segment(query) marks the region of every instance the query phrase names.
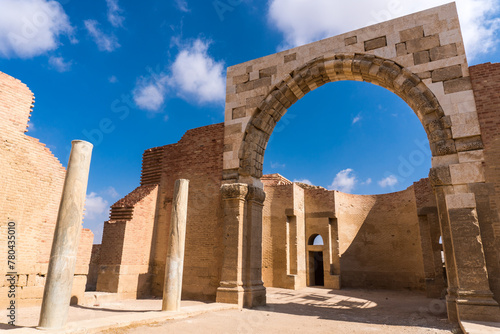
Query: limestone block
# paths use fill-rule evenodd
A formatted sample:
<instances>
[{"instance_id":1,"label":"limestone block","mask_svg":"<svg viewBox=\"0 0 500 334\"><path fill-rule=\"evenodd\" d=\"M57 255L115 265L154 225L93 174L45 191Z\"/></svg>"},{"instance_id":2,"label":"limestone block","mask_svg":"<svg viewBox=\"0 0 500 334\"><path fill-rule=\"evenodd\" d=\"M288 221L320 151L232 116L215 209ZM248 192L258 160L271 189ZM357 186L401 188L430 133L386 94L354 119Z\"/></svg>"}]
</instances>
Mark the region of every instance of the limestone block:
<instances>
[{"instance_id":1,"label":"limestone block","mask_svg":"<svg viewBox=\"0 0 500 334\"><path fill-rule=\"evenodd\" d=\"M427 85L431 82L433 81L429 80L427 80L431 78L431 73L430 71L426 71L426 72L417 73L417 74L422 81Z\"/></svg>"},{"instance_id":2,"label":"limestone block","mask_svg":"<svg viewBox=\"0 0 500 334\"><path fill-rule=\"evenodd\" d=\"M471 151L481 149L485 148L484 147L482 141L481 136L476 136L472 137L468 137L455 139L455 143L457 151L460 152Z\"/></svg>"},{"instance_id":3,"label":"limestone block","mask_svg":"<svg viewBox=\"0 0 500 334\"><path fill-rule=\"evenodd\" d=\"M386 36L382 36L364 42L365 47L365 51L368 51L373 50L387 46L387 40Z\"/></svg>"},{"instance_id":4,"label":"limestone block","mask_svg":"<svg viewBox=\"0 0 500 334\"><path fill-rule=\"evenodd\" d=\"M249 77L248 73L246 73L244 74L232 77L233 79L232 84L235 85L247 82L249 81Z\"/></svg>"},{"instance_id":5,"label":"limestone block","mask_svg":"<svg viewBox=\"0 0 500 334\"><path fill-rule=\"evenodd\" d=\"M455 30L450 30L442 32L439 33L439 37L441 41L442 45L446 45L454 43L460 43L462 40L462 36L460 30L461 29L453 29Z\"/></svg>"},{"instance_id":6,"label":"limestone block","mask_svg":"<svg viewBox=\"0 0 500 334\"><path fill-rule=\"evenodd\" d=\"M461 55L460 56L449 58L447 58L418 65L410 66L409 69L415 73L417 73L427 71L432 71L440 68L447 67L455 65L460 65L464 63L466 63L465 56Z\"/></svg>"},{"instance_id":7,"label":"limestone block","mask_svg":"<svg viewBox=\"0 0 500 334\"><path fill-rule=\"evenodd\" d=\"M242 107L233 108L232 113L232 119L236 119L245 117L246 115L246 109L243 105Z\"/></svg>"},{"instance_id":8,"label":"limestone block","mask_svg":"<svg viewBox=\"0 0 500 334\"><path fill-rule=\"evenodd\" d=\"M462 68L460 64L459 65L455 65L447 67L437 69L432 72L432 82L436 82L454 79L462 77Z\"/></svg>"},{"instance_id":9,"label":"limestone block","mask_svg":"<svg viewBox=\"0 0 500 334\"><path fill-rule=\"evenodd\" d=\"M249 73L249 81L254 81L259 79L259 71L253 71Z\"/></svg>"},{"instance_id":10,"label":"limestone block","mask_svg":"<svg viewBox=\"0 0 500 334\"><path fill-rule=\"evenodd\" d=\"M452 184L465 184L472 183L485 182L484 170L481 162L471 162L469 163L462 163L458 164L450 165L450 172Z\"/></svg>"},{"instance_id":11,"label":"limestone block","mask_svg":"<svg viewBox=\"0 0 500 334\"><path fill-rule=\"evenodd\" d=\"M443 59L457 56L458 54L457 47L456 43L451 43L453 44L450 44L433 48L430 51L430 57L431 61L434 61Z\"/></svg>"},{"instance_id":12,"label":"limestone block","mask_svg":"<svg viewBox=\"0 0 500 334\"><path fill-rule=\"evenodd\" d=\"M456 109L458 112L459 113L476 113L476 106L475 101L465 101L467 102L456 103Z\"/></svg>"},{"instance_id":13,"label":"limestone block","mask_svg":"<svg viewBox=\"0 0 500 334\"><path fill-rule=\"evenodd\" d=\"M447 166L437 166L439 167L434 167L430 169L429 176L430 183L435 186L451 185L451 179L450 168Z\"/></svg>"},{"instance_id":14,"label":"limestone block","mask_svg":"<svg viewBox=\"0 0 500 334\"><path fill-rule=\"evenodd\" d=\"M284 63L289 63L287 62L295 61L297 58L297 53L293 53L291 54L285 55L284 58Z\"/></svg>"},{"instance_id":15,"label":"limestone block","mask_svg":"<svg viewBox=\"0 0 500 334\"><path fill-rule=\"evenodd\" d=\"M444 84L444 88L445 94L455 93L461 91L472 90L472 85L470 79L470 77L463 77L465 78L461 78L445 81Z\"/></svg>"},{"instance_id":16,"label":"limestone block","mask_svg":"<svg viewBox=\"0 0 500 334\"><path fill-rule=\"evenodd\" d=\"M357 43L357 36L353 36L351 37L345 38L345 46L347 46L352 45Z\"/></svg>"},{"instance_id":17,"label":"limestone block","mask_svg":"<svg viewBox=\"0 0 500 334\"><path fill-rule=\"evenodd\" d=\"M412 28L401 31L400 32L400 38L401 42L405 42L411 40L419 39L424 37L424 31L423 26L418 26Z\"/></svg>"},{"instance_id":18,"label":"limestone block","mask_svg":"<svg viewBox=\"0 0 500 334\"><path fill-rule=\"evenodd\" d=\"M414 58L414 64L417 65L426 63L430 62L430 60L429 51L420 51L413 54Z\"/></svg>"},{"instance_id":19,"label":"limestone block","mask_svg":"<svg viewBox=\"0 0 500 334\"><path fill-rule=\"evenodd\" d=\"M452 102L456 104L466 102L475 102L474 96L472 90L468 90L470 91L465 91L454 93L447 94L451 99Z\"/></svg>"},{"instance_id":20,"label":"limestone block","mask_svg":"<svg viewBox=\"0 0 500 334\"><path fill-rule=\"evenodd\" d=\"M455 185L453 186L453 190L455 194L466 193L470 193L470 190L468 185L463 184L461 185Z\"/></svg>"},{"instance_id":21,"label":"limestone block","mask_svg":"<svg viewBox=\"0 0 500 334\"><path fill-rule=\"evenodd\" d=\"M479 162L484 161L484 150L474 150L476 151L459 152L458 154L458 158L460 163L473 162Z\"/></svg>"},{"instance_id":22,"label":"limestone block","mask_svg":"<svg viewBox=\"0 0 500 334\"><path fill-rule=\"evenodd\" d=\"M474 124L462 124L454 125L452 126L452 130L453 138L461 138L475 136L480 135L480 128L478 123Z\"/></svg>"},{"instance_id":23,"label":"limestone block","mask_svg":"<svg viewBox=\"0 0 500 334\"><path fill-rule=\"evenodd\" d=\"M423 37L418 39L410 40L406 42L407 49L409 53L413 53L425 50L429 50L435 47L441 46L440 45L439 36L437 35L433 35L431 36Z\"/></svg>"},{"instance_id":24,"label":"limestone block","mask_svg":"<svg viewBox=\"0 0 500 334\"><path fill-rule=\"evenodd\" d=\"M459 138L475 136L480 135L480 129L479 124L476 113L456 113L458 114L451 115L452 127L453 138Z\"/></svg>"},{"instance_id":25,"label":"limestone block","mask_svg":"<svg viewBox=\"0 0 500 334\"><path fill-rule=\"evenodd\" d=\"M240 123L235 123L237 124L226 125L224 130L225 132L225 136L229 136L242 133L242 124Z\"/></svg>"},{"instance_id":26,"label":"limestone block","mask_svg":"<svg viewBox=\"0 0 500 334\"><path fill-rule=\"evenodd\" d=\"M475 208L476 204L475 197L473 193L463 193L459 194L450 194L446 195L446 202L448 210L452 209Z\"/></svg>"},{"instance_id":27,"label":"limestone block","mask_svg":"<svg viewBox=\"0 0 500 334\"><path fill-rule=\"evenodd\" d=\"M458 154L450 154L452 155L448 155L438 156L432 157L432 167L437 167L448 166L452 164L456 164L459 163L459 159Z\"/></svg>"},{"instance_id":28,"label":"limestone block","mask_svg":"<svg viewBox=\"0 0 500 334\"><path fill-rule=\"evenodd\" d=\"M397 43L396 46L396 53L397 57L403 56L407 54L408 54L407 48L406 47L406 43Z\"/></svg>"}]
</instances>

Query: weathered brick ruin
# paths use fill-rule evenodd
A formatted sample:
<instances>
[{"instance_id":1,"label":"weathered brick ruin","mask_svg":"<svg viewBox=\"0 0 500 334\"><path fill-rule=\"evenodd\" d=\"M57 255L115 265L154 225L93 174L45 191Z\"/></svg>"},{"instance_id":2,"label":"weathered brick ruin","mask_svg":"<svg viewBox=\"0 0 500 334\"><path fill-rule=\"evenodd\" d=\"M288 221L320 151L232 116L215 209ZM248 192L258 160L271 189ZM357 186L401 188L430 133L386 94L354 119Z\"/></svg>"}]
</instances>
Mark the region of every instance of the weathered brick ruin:
<instances>
[{"instance_id":1,"label":"weathered brick ruin","mask_svg":"<svg viewBox=\"0 0 500 334\"><path fill-rule=\"evenodd\" d=\"M7 222L14 221L17 225L17 251L16 270L18 274L17 282L17 298L19 306L36 305L41 303L58 209L66 170L48 148L36 139L25 134L34 101L34 96L27 86L20 81L0 71L0 220L0 243L3 249L7 249ZM87 229L82 229L72 294L74 303L83 300L93 239L93 233ZM8 299L6 275L7 271L7 263L2 263L0 270L2 281L0 292L0 306L8 305Z\"/></svg>"},{"instance_id":2,"label":"weathered brick ruin","mask_svg":"<svg viewBox=\"0 0 500 334\"><path fill-rule=\"evenodd\" d=\"M446 296L449 320L500 321L500 223L497 204L500 200L500 110L500 63L468 66L455 5L449 4L229 67L227 71L225 122L187 131L178 143L150 149L144 152L140 186L112 206L110 218L104 225L102 245L94 248L88 285L123 298L162 295L174 181L181 178L190 179L183 288L183 298L233 303L250 307L266 304L266 286L296 289L309 285L323 285L334 290L344 287L421 290L431 297ZM432 154L432 166L428 179L422 179L403 191L381 195L353 195L293 182L280 175L261 175L265 149L271 133L288 108L310 91L326 83L341 80L354 80L375 83L399 95L415 112L427 134ZM25 230L40 239L39 257L26 263L46 263L49 233L41 227L53 224L64 170L48 150L24 134L32 95L25 87L17 83L27 114L1 109L3 122L9 121L9 131L2 131L2 152L13 165L20 159L33 167L2 170L2 184L8 184L9 196L2 197L2 224L15 213L19 221L39 229L35 232ZM8 173L29 181L21 187L9 184ZM36 182L47 182L39 186L52 197L39 198L37 187L29 188ZM21 209L27 193L37 206ZM34 250L26 244L24 254L34 254ZM315 243L317 236L322 236L323 245ZM34 149L44 153L30 157ZM445 272L440 252L444 250Z\"/></svg>"},{"instance_id":3,"label":"weathered brick ruin","mask_svg":"<svg viewBox=\"0 0 500 334\"><path fill-rule=\"evenodd\" d=\"M174 179L181 178L191 179L183 297L253 306L265 303L265 285L293 289L319 284L335 289L348 287L424 290L430 298L446 295L449 319L500 321L499 224L495 188L499 189L498 163L500 64L485 64L468 68L455 5L450 4L233 66L228 68L225 122L188 131L178 143L148 150L144 153L141 187L112 206L110 221L105 224L96 290L117 292L126 296L161 295ZM400 95L417 114L428 136L433 158L429 179L420 180L406 190L392 194L365 196L348 194L291 182L279 175L261 175L264 151L273 128L289 107L308 92L326 83L339 80L356 80L374 83ZM131 236L143 230L144 246ZM323 245L313 244L317 234L323 238ZM443 271L442 250L447 265ZM127 256L131 249L142 251Z\"/></svg>"}]
</instances>

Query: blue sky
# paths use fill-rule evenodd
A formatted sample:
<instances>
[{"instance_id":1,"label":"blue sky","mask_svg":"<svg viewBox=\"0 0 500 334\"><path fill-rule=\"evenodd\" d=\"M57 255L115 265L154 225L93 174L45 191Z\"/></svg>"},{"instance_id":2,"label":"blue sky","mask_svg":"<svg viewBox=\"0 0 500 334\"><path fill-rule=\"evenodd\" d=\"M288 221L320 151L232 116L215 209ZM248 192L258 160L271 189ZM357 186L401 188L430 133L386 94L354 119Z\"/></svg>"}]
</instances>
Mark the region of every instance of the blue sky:
<instances>
[{"instance_id":1,"label":"blue sky","mask_svg":"<svg viewBox=\"0 0 500 334\"><path fill-rule=\"evenodd\" d=\"M71 139L91 140L94 147L88 190L87 211L84 226L94 231L98 243L101 238L102 222L107 219L109 206L139 185L142 152L146 149L177 142L186 130L223 121L226 67L282 50L445 3L440 0L403 1L399 0L360 0L353 2L326 0L224 0L210 1L176 0L135 1L129 0L60 1L38 0L0 0L0 70L21 80L35 93L36 101L28 134L46 144L65 166L68 160ZM430 154L424 130L411 109L399 98L385 89L370 84L355 82L338 82L323 86L303 98L292 107L275 129L265 155L265 173L279 173L290 179L359 194L375 194L401 190L427 175L430 165ZM500 61L498 42L500 23L499 3L495 0L458 0L458 6L470 65Z\"/></svg>"}]
</instances>

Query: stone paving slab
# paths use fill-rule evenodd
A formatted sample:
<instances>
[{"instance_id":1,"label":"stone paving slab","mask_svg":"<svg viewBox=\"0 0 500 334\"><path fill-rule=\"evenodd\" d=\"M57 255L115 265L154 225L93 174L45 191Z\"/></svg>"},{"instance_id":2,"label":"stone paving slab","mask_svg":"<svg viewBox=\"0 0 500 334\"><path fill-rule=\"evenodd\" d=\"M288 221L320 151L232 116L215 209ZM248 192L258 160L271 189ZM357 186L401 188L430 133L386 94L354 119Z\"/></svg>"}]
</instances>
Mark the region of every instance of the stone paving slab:
<instances>
[{"instance_id":1,"label":"stone paving slab","mask_svg":"<svg viewBox=\"0 0 500 334\"><path fill-rule=\"evenodd\" d=\"M464 333L465 334L496 334L500 333L500 323L488 322L465 321L461 321L460 325Z\"/></svg>"}]
</instances>

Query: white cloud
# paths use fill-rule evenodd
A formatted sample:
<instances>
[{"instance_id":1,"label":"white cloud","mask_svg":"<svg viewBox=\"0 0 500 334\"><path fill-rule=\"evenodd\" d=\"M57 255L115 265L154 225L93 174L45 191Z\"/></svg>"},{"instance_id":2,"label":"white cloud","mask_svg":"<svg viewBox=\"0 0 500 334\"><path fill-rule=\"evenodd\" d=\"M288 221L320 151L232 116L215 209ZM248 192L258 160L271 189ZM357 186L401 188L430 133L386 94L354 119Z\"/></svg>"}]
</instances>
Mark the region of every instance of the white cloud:
<instances>
[{"instance_id":1,"label":"white cloud","mask_svg":"<svg viewBox=\"0 0 500 334\"><path fill-rule=\"evenodd\" d=\"M354 124L360 121L362 118L360 114L359 114L352 120L352 124Z\"/></svg>"},{"instance_id":2,"label":"white cloud","mask_svg":"<svg viewBox=\"0 0 500 334\"><path fill-rule=\"evenodd\" d=\"M105 216L108 212L108 202L94 192L89 193L86 198L85 209L85 218L87 219L94 220L99 219L104 220L108 218Z\"/></svg>"},{"instance_id":3,"label":"white cloud","mask_svg":"<svg viewBox=\"0 0 500 334\"><path fill-rule=\"evenodd\" d=\"M43 54L48 51L57 49L60 43L58 38L65 35L71 38L73 28L70 23L69 18L62 7L58 2L49 0L0 0L0 56L8 58L10 57L29 58Z\"/></svg>"},{"instance_id":4,"label":"white cloud","mask_svg":"<svg viewBox=\"0 0 500 334\"><path fill-rule=\"evenodd\" d=\"M208 55L207 51L210 43L197 39L193 43L182 49L177 56L171 68L172 75L171 86L179 88L178 94L182 96L186 99L193 97L200 103L209 102L222 102L225 98L225 85L224 64L216 61Z\"/></svg>"},{"instance_id":5,"label":"white cloud","mask_svg":"<svg viewBox=\"0 0 500 334\"><path fill-rule=\"evenodd\" d=\"M398 183L397 177L393 175L389 175L389 176L379 181L378 182L379 186L383 188L390 187L391 187Z\"/></svg>"},{"instance_id":6,"label":"white cloud","mask_svg":"<svg viewBox=\"0 0 500 334\"><path fill-rule=\"evenodd\" d=\"M111 52L120 46L117 39L115 35L108 35L101 31L98 27L99 23L95 20L90 19L83 22L89 34L95 41L100 51L106 51Z\"/></svg>"},{"instance_id":7,"label":"white cloud","mask_svg":"<svg viewBox=\"0 0 500 334\"><path fill-rule=\"evenodd\" d=\"M307 179L298 180L296 179L294 180L293 181L293 182L302 183L310 185L313 185L311 181Z\"/></svg>"},{"instance_id":8,"label":"white cloud","mask_svg":"<svg viewBox=\"0 0 500 334\"><path fill-rule=\"evenodd\" d=\"M113 199L114 199L118 198L119 194L118 193L114 187L111 186L106 189L105 189L104 193Z\"/></svg>"},{"instance_id":9,"label":"white cloud","mask_svg":"<svg viewBox=\"0 0 500 334\"><path fill-rule=\"evenodd\" d=\"M335 177L332 183L328 188L330 190L338 190L343 192L350 193L355 187L358 181L353 173L352 169L348 168L339 172Z\"/></svg>"},{"instance_id":10,"label":"white cloud","mask_svg":"<svg viewBox=\"0 0 500 334\"><path fill-rule=\"evenodd\" d=\"M355 3L347 1L315 0L269 0L268 21L284 34L284 44L281 48L286 48L301 45L328 37L336 35L372 24L448 3L451 0L429 0L411 1L389 0L359 0ZM462 31L468 55L471 58L480 53L487 53L494 49L497 39L496 35L500 27L500 18L494 18L494 14L499 12L499 0L456 0L458 10L461 22Z\"/></svg>"},{"instance_id":11,"label":"white cloud","mask_svg":"<svg viewBox=\"0 0 500 334\"><path fill-rule=\"evenodd\" d=\"M59 72L66 72L70 70L71 69L72 61L70 61L66 62L63 57L50 56L49 61L50 66Z\"/></svg>"},{"instance_id":12,"label":"white cloud","mask_svg":"<svg viewBox=\"0 0 500 334\"><path fill-rule=\"evenodd\" d=\"M180 50L168 73L164 72L157 74L153 74L148 77L140 77L137 81L136 86L133 92L135 102L140 108L151 111L159 111L163 104L169 91L175 92L180 97L189 102L194 101L199 104L218 102L223 102L225 99L225 81L224 66L222 62L217 62L207 54L209 43L196 38L193 43L186 46L181 46Z\"/></svg>"},{"instance_id":13,"label":"white cloud","mask_svg":"<svg viewBox=\"0 0 500 334\"><path fill-rule=\"evenodd\" d=\"M281 164L277 162L271 162L271 168L274 169L282 169L286 167L286 165L285 164Z\"/></svg>"},{"instance_id":14,"label":"white cloud","mask_svg":"<svg viewBox=\"0 0 500 334\"><path fill-rule=\"evenodd\" d=\"M106 0L108 10L107 14L108 20L114 27L121 27L123 26L123 22L126 18L121 15L120 14L124 11L119 7L118 2L118 0Z\"/></svg>"},{"instance_id":15,"label":"white cloud","mask_svg":"<svg viewBox=\"0 0 500 334\"><path fill-rule=\"evenodd\" d=\"M367 179L365 180L367 181L361 182L361 185L370 185L372 183L372 179L371 178L369 178Z\"/></svg>"},{"instance_id":16,"label":"white cloud","mask_svg":"<svg viewBox=\"0 0 500 334\"><path fill-rule=\"evenodd\" d=\"M166 81L168 80L168 76L164 75L154 76L148 79L143 77L139 78L135 88L132 93L133 95L134 101L139 108L150 111L159 111L163 104L165 99L166 90Z\"/></svg>"},{"instance_id":17,"label":"white cloud","mask_svg":"<svg viewBox=\"0 0 500 334\"><path fill-rule=\"evenodd\" d=\"M189 12L188 4L186 0L176 0L176 4L178 9L181 11L185 12Z\"/></svg>"},{"instance_id":18,"label":"white cloud","mask_svg":"<svg viewBox=\"0 0 500 334\"><path fill-rule=\"evenodd\" d=\"M114 83L118 82L118 80L116 76L114 75L113 75L109 77L108 80L110 83Z\"/></svg>"}]
</instances>

